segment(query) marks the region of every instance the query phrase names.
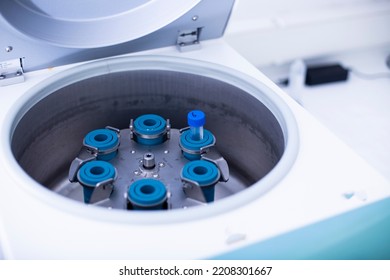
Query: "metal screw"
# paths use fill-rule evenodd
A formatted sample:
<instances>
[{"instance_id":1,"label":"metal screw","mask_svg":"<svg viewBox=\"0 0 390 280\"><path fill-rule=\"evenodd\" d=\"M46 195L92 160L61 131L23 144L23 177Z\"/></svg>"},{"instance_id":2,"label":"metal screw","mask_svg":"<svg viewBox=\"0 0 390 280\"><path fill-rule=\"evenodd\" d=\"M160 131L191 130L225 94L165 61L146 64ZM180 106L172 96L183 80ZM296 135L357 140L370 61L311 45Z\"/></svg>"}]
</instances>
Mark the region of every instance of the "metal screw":
<instances>
[{"instance_id":1,"label":"metal screw","mask_svg":"<svg viewBox=\"0 0 390 280\"><path fill-rule=\"evenodd\" d=\"M22 72L21 71L17 71L15 74L15 76L21 76L22 74Z\"/></svg>"},{"instance_id":2,"label":"metal screw","mask_svg":"<svg viewBox=\"0 0 390 280\"><path fill-rule=\"evenodd\" d=\"M13 47L11 46L7 46L5 49L6 52L11 52L13 49Z\"/></svg>"},{"instance_id":3,"label":"metal screw","mask_svg":"<svg viewBox=\"0 0 390 280\"><path fill-rule=\"evenodd\" d=\"M4 75L0 75L0 80L2 80L6 78L6 76Z\"/></svg>"},{"instance_id":4,"label":"metal screw","mask_svg":"<svg viewBox=\"0 0 390 280\"><path fill-rule=\"evenodd\" d=\"M193 22L194 21L198 20L199 17L196 15L195 14L192 18Z\"/></svg>"},{"instance_id":5,"label":"metal screw","mask_svg":"<svg viewBox=\"0 0 390 280\"><path fill-rule=\"evenodd\" d=\"M155 167L155 157L153 153L146 153L145 155L144 153L143 160L143 167L147 169L151 169Z\"/></svg>"}]
</instances>

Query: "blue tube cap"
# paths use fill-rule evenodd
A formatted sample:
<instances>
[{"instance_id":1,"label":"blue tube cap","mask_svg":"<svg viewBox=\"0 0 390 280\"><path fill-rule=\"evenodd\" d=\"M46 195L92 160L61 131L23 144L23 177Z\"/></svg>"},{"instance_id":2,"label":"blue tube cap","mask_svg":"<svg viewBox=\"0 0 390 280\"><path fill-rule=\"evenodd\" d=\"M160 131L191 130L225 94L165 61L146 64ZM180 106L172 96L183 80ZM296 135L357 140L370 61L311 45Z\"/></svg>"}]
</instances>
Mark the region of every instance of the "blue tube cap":
<instances>
[{"instance_id":1,"label":"blue tube cap","mask_svg":"<svg viewBox=\"0 0 390 280\"><path fill-rule=\"evenodd\" d=\"M113 165L107 162L103 161L95 160L97 161L92 161L88 162L81 166L78 172L77 176L79 181L82 185L94 187L99 183L110 179L114 179L116 175L116 171Z\"/></svg>"},{"instance_id":2,"label":"blue tube cap","mask_svg":"<svg viewBox=\"0 0 390 280\"><path fill-rule=\"evenodd\" d=\"M209 161L201 160L196 160L188 163L183 167L182 172L182 177L198 183L202 187L208 186L216 184L219 180L220 176L220 172L217 166Z\"/></svg>"},{"instance_id":3,"label":"blue tube cap","mask_svg":"<svg viewBox=\"0 0 390 280\"><path fill-rule=\"evenodd\" d=\"M95 147L98 151L98 160L109 160L116 156L116 150L113 151L112 153L99 155L99 153L104 153L108 151L113 150L119 146L119 139L118 135L114 131L107 129L98 129L90 132L85 136L84 140L84 144L88 146Z\"/></svg>"},{"instance_id":4,"label":"blue tube cap","mask_svg":"<svg viewBox=\"0 0 390 280\"><path fill-rule=\"evenodd\" d=\"M165 185L161 182L157 180L151 179L141 179L131 184L128 190L128 198L131 203L135 208L137 207L146 208L161 209L162 205L165 201L167 197L167 191Z\"/></svg>"},{"instance_id":5,"label":"blue tube cap","mask_svg":"<svg viewBox=\"0 0 390 280\"><path fill-rule=\"evenodd\" d=\"M134 128L137 132L137 133L145 135L157 135L163 132L166 128L166 120L165 120L160 116L152 114L147 114L139 117L135 119L134 124Z\"/></svg>"},{"instance_id":6,"label":"blue tube cap","mask_svg":"<svg viewBox=\"0 0 390 280\"><path fill-rule=\"evenodd\" d=\"M205 129L204 132L203 139L198 140L194 140L191 136L191 134L190 130L187 130L182 133L180 137L180 145L182 148L184 157L185 157L190 160L195 160L200 159L200 149L204 147L209 146L215 143L215 138L213 134L208 130ZM190 151L188 152L184 151L186 150Z\"/></svg>"},{"instance_id":7,"label":"blue tube cap","mask_svg":"<svg viewBox=\"0 0 390 280\"><path fill-rule=\"evenodd\" d=\"M194 127L199 127L204 126L206 121L206 117L203 111L198 110L194 110L190 112L189 112L187 116L187 121L189 126Z\"/></svg>"},{"instance_id":8,"label":"blue tube cap","mask_svg":"<svg viewBox=\"0 0 390 280\"><path fill-rule=\"evenodd\" d=\"M157 145L163 143L165 135L167 122L160 116L153 114L145 114L135 119L134 124L134 131L136 136L135 140L139 143L145 145ZM150 138L150 136L155 136L155 138Z\"/></svg>"},{"instance_id":9,"label":"blue tube cap","mask_svg":"<svg viewBox=\"0 0 390 280\"><path fill-rule=\"evenodd\" d=\"M116 175L116 170L113 165L107 162L103 161L95 160L97 161L92 161L88 162L81 166L78 172L77 176L79 183L83 186L84 192L84 199L85 203L89 203L93 192L97 184L101 182L106 181L110 179L115 179Z\"/></svg>"},{"instance_id":10,"label":"blue tube cap","mask_svg":"<svg viewBox=\"0 0 390 280\"><path fill-rule=\"evenodd\" d=\"M182 178L190 180L198 183L201 188L203 194L206 202L210 202L214 201L215 193L215 185L219 180L220 176L220 172L216 165L210 162L202 160L197 160L190 162L185 165L182 170Z\"/></svg>"}]
</instances>

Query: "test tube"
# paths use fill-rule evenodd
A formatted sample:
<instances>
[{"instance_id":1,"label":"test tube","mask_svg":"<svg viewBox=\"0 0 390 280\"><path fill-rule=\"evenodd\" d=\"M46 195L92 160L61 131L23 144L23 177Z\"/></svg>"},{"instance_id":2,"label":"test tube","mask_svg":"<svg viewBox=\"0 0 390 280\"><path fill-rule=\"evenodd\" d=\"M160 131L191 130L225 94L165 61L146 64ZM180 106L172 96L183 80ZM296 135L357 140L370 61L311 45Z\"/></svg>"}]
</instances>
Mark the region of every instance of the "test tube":
<instances>
[{"instance_id":1,"label":"test tube","mask_svg":"<svg viewBox=\"0 0 390 280\"><path fill-rule=\"evenodd\" d=\"M206 120L204 112L203 112L199 110L194 110L190 112L189 112L187 116L188 126L189 124L191 135L191 139L197 141L201 140L203 139L204 131L203 127L205 123Z\"/></svg>"}]
</instances>

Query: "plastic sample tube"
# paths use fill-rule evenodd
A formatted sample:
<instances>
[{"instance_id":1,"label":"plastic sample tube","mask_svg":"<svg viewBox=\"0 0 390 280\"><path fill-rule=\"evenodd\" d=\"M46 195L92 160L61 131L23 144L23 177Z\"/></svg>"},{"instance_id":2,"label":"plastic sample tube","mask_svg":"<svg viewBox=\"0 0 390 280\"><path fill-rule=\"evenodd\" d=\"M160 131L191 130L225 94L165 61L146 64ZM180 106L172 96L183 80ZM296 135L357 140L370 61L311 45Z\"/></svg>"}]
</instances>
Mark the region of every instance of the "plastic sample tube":
<instances>
[{"instance_id":1,"label":"plastic sample tube","mask_svg":"<svg viewBox=\"0 0 390 280\"><path fill-rule=\"evenodd\" d=\"M199 110L194 110L190 112L189 112L187 116L187 119L189 127L190 127L191 139L197 141L202 140L204 136L204 129L203 127L205 123L206 119L204 112L203 112Z\"/></svg>"}]
</instances>

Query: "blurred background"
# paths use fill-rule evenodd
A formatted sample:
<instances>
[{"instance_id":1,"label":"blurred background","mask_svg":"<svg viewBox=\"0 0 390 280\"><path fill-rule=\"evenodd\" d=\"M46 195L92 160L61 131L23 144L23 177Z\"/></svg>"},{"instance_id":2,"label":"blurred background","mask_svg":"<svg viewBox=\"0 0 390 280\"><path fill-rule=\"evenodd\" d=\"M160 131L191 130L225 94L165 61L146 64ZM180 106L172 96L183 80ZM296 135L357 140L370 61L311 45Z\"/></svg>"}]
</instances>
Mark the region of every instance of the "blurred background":
<instances>
[{"instance_id":1,"label":"blurred background","mask_svg":"<svg viewBox=\"0 0 390 280\"><path fill-rule=\"evenodd\" d=\"M224 38L239 52L254 65L280 86L294 99L311 113L385 176L390 180L390 0L295 0L291 1L277 0L272 1L260 0L237 0ZM339 65L348 75L341 80L315 85L306 85L306 77L309 68L324 67L330 65Z\"/></svg>"}]
</instances>

